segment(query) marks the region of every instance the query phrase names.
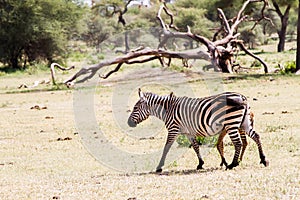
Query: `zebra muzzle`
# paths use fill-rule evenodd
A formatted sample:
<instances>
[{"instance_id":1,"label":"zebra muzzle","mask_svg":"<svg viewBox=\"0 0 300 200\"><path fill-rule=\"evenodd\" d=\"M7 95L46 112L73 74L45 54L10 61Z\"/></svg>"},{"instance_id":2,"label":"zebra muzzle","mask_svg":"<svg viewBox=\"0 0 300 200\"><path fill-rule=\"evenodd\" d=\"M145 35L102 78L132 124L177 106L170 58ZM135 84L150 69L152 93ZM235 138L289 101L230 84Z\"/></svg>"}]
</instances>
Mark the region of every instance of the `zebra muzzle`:
<instances>
[{"instance_id":1,"label":"zebra muzzle","mask_svg":"<svg viewBox=\"0 0 300 200\"><path fill-rule=\"evenodd\" d=\"M132 122L131 118L128 118L128 125L131 127L136 127L137 124L133 121Z\"/></svg>"}]
</instances>

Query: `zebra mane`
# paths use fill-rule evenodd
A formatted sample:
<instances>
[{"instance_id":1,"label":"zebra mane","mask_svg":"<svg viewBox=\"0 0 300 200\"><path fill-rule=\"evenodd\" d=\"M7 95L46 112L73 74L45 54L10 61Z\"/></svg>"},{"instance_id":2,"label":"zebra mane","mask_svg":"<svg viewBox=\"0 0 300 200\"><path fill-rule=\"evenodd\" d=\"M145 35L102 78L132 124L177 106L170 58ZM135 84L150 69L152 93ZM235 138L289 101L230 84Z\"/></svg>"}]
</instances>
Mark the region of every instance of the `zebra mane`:
<instances>
[{"instance_id":1,"label":"zebra mane","mask_svg":"<svg viewBox=\"0 0 300 200\"><path fill-rule=\"evenodd\" d=\"M173 91L171 94L167 95L159 95L151 92L147 92L145 93L144 94L147 99L148 99L152 97L161 99L161 100L166 99L170 98L169 99L174 96L174 98L175 96L173 93Z\"/></svg>"},{"instance_id":2,"label":"zebra mane","mask_svg":"<svg viewBox=\"0 0 300 200\"><path fill-rule=\"evenodd\" d=\"M167 95L160 95L150 92L145 92L144 95L146 98L146 99L151 101L155 100L155 102L162 102L174 100L176 97L173 93L173 91L171 94Z\"/></svg>"}]
</instances>

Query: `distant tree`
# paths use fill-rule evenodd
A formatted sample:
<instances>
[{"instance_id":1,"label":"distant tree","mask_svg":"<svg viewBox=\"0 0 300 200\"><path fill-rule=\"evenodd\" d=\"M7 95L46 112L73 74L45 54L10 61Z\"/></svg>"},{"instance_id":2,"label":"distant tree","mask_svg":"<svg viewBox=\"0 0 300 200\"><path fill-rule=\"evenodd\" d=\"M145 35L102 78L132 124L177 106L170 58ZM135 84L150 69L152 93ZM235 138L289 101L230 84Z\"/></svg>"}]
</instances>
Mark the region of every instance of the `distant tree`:
<instances>
[{"instance_id":1,"label":"distant tree","mask_svg":"<svg viewBox=\"0 0 300 200\"><path fill-rule=\"evenodd\" d=\"M114 28L115 30L116 25L114 21L112 20L99 15L95 15L89 19L87 23L88 27L87 31L83 33L82 38L87 44L89 46L96 47L97 51L101 50L100 49L100 44L111 36L115 31Z\"/></svg>"},{"instance_id":2,"label":"distant tree","mask_svg":"<svg viewBox=\"0 0 300 200\"><path fill-rule=\"evenodd\" d=\"M297 45L296 60L296 72L299 73L300 67L300 0L298 2L298 17L297 32Z\"/></svg>"},{"instance_id":3,"label":"distant tree","mask_svg":"<svg viewBox=\"0 0 300 200\"><path fill-rule=\"evenodd\" d=\"M203 6L203 2L199 1L189 0L177 0L174 5L177 15L175 19L174 20L175 25L182 31L187 30L187 26L188 26L193 30L195 34L200 34L211 39L213 34L210 28L213 28L213 23L209 20L207 19L205 15L207 11ZM205 28L202 27L207 27Z\"/></svg>"},{"instance_id":4,"label":"distant tree","mask_svg":"<svg viewBox=\"0 0 300 200\"><path fill-rule=\"evenodd\" d=\"M0 2L0 62L14 68L20 68L30 62L37 60L47 60L51 63L55 57L63 57L67 47L67 41L71 38L76 36L79 28L78 23L83 13L83 8L79 2L81 1L67 0L28 0L24 1L16 0L6 0Z\"/></svg>"},{"instance_id":5,"label":"distant tree","mask_svg":"<svg viewBox=\"0 0 300 200\"><path fill-rule=\"evenodd\" d=\"M198 1L199 8L207 9L206 16L209 20L216 22L219 22L219 18L218 13L215 12L217 8L222 8L223 11L226 16L230 19L236 16L234 11L238 10L243 4L244 1L238 0L201 0L203 1ZM181 1L192 1L190 0L178 0ZM246 8L246 11L250 9Z\"/></svg>"},{"instance_id":6,"label":"distant tree","mask_svg":"<svg viewBox=\"0 0 300 200\"><path fill-rule=\"evenodd\" d=\"M279 38L279 42L277 47L277 51L280 52L284 51L286 36L289 19L289 16L291 8L295 5L297 1L295 0L272 0L272 2L274 7L274 11L276 12L280 19L280 24L278 29L277 32Z\"/></svg>"}]
</instances>

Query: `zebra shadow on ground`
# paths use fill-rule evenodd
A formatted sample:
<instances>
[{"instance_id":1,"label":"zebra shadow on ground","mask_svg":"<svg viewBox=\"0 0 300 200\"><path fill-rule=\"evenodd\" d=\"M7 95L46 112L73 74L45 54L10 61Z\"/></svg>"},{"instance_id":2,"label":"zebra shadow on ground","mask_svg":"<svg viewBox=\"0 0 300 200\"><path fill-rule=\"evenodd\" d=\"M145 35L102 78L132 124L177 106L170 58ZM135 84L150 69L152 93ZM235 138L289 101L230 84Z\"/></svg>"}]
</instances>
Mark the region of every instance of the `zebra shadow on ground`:
<instances>
[{"instance_id":1,"label":"zebra shadow on ground","mask_svg":"<svg viewBox=\"0 0 300 200\"><path fill-rule=\"evenodd\" d=\"M225 170L220 167L215 167L211 168L208 168L199 170L195 169L187 169L181 170L183 169L174 170L159 172L150 172L136 173L131 174L133 175L140 175L138 176L151 175L167 176L178 175L183 175L198 174L212 172L221 170ZM128 175L130 175L129 173Z\"/></svg>"}]
</instances>

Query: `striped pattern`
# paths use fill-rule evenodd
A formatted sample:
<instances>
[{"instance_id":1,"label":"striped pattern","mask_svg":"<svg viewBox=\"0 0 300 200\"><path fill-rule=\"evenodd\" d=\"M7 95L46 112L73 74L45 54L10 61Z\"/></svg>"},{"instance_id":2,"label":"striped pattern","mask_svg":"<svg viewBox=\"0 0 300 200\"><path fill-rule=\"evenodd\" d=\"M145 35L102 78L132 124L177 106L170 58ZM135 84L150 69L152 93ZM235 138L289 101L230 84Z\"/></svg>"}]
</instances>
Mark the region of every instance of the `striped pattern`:
<instances>
[{"instance_id":1,"label":"striped pattern","mask_svg":"<svg viewBox=\"0 0 300 200\"><path fill-rule=\"evenodd\" d=\"M230 169L238 165L238 160L241 153L241 149L243 146L242 153L243 154L247 144L245 133L246 134L255 141L258 147L261 162L266 166L268 165L263 152L259 136L253 129L250 113L250 109L246 97L238 93L227 92L217 95L201 98L176 97L173 93L167 96L161 96L151 93L142 93L140 89L139 90L140 100L136 103L132 112L128 120L128 125L133 127L145 120L151 115L156 117L165 122L165 125L168 131L167 141L164 148L162 157L156 171L158 172L162 171L167 153L179 134L186 134L190 141L198 157L199 163L196 169L201 169L204 163L199 151L199 145L196 141L196 136L203 136L205 137L220 134L217 146L222 159L221 165L223 164ZM235 149L235 153L231 164L228 166L223 154L223 137L228 134L234 145Z\"/></svg>"}]
</instances>

